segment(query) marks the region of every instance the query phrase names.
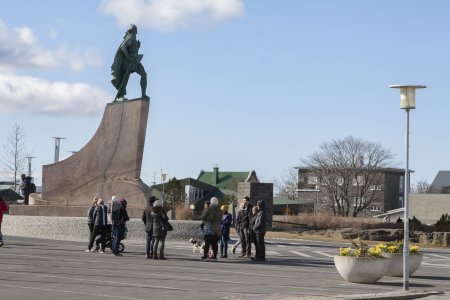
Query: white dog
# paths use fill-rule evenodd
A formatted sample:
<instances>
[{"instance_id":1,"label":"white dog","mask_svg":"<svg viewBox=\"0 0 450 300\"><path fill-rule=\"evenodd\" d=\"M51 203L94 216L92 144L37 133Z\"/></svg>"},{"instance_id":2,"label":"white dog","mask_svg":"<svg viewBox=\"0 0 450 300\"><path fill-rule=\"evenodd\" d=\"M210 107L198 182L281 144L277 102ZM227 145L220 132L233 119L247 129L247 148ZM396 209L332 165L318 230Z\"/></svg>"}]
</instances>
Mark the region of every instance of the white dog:
<instances>
[{"instance_id":1,"label":"white dog","mask_svg":"<svg viewBox=\"0 0 450 300\"><path fill-rule=\"evenodd\" d=\"M204 248L204 243L203 241L199 241L193 238L191 238L190 237L189 242L193 244L193 250L194 254L198 249L200 254L203 250Z\"/></svg>"}]
</instances>

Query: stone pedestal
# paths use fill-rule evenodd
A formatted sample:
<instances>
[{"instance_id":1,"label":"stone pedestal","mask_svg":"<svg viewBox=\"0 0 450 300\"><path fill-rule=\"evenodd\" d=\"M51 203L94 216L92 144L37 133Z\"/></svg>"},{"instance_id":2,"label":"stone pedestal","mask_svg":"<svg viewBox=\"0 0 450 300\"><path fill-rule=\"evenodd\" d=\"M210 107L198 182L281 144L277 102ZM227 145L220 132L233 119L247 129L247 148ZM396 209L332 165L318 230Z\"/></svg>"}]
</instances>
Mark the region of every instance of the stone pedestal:
<instances>
[{"instance_id":1,"label":"stone pedestal","mask_svg":"<svg viewBox=\"0 0 450 300\"><path fill-rule=\"evenodd\" d=\"M242 199L246 196L250 197L252 205L256 205L257 200L261 200L265 202L265 205L268 222L268 229L271 229L272 225L273 213L273 183L248 182L238 182L238 206L240 206Z\"/></svg>"},{"instance_id":2,"label":"stone pedestal","mask_svg":"<svg viewBox=\"0 0 450 300\"><path fill-rule=\"evenodd\" d=\"M101 198L107 203L113 195L127 200L130 207L145 207L150 193L149 188L140 178L150 100L142 99L134 99L126 101L107 104L102 120L97 131L91 140L79 151L65 160L52 164L43 166L42 198L48 205L59 206L89 206L94 196ZM79 130L84 130L81 123Z\"/></svg>"}]
</instances>

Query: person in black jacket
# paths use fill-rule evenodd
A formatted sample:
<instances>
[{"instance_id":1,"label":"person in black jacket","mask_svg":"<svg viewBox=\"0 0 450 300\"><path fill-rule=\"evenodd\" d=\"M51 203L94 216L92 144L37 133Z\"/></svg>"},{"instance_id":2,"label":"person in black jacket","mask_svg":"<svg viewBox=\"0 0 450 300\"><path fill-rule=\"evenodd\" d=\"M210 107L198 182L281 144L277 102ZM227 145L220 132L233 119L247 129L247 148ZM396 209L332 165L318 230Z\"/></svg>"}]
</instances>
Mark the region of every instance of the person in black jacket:
<instances>
[{"instance_id":1,"label":"person in black jacket","mask_svg":"<svg viewBox=\"0 0 450 300\"><path fill-rule=\"evenodd\" d=\"M166 259L164 255L165 240L167 233L167 229L163 226L163 222L168 220L168 217L164 209L163 209L161 200L156 200L153 205L151 215L151 219L153 224L152 227L152 235L154 240L153 251L153 259L157 259L164 260ZM158 254L158 246L159 248L159 257Z\"/></svg>"},{"instance_id":2,"label":"person in black jacket","mask_svg":"<svg viewBox=\"0 0 450 300\"><path fill-rule=\"evenodd\" d=\"M105 233L107 224L107 209L102 199L99 199L97 203L98 204L94 211L93 216L94 224L92 233L90 237L88 248L85 252L91 252L96 236L100 234L100 240L101 246L100 253L104 253L106 245L105 237Z\"/></svg>"},{"instance_id":3,"label":"person in black jacket","mask_svg":"<svg viewBox=\"0 0 450 300\"><path fill-rule=\"evenodd\" d=\"M146 207L143 212L142 216L142 220L145 226L146 238L145 251L146 259L153 258L153 240L152 235L153 227L153 223L151 219L151 214L154 202L156 201L156 197L155 196L151 196Z\"/></svg>"},{"instance_id":4,"label":"person in black jacket","mask_svg":"<svg viewBox=\"0 0 450 300\"><path fill-rule=\"evenodd\" d=\"M94 224L94 219L93 217L94 211L97 205L98 198L96 197L94 197L93 200L92 205L89 207L87 215L88 219L88 221L87 221L89 229L90 235L92 235Z\"/></svg>"},{"instance_id":5,"label":"person in black jacket","mask_svg":"<svg viewBox=\"0 0 450 300\"><path fill-rule=\"evenodd\" d=\"M239 257L244 257L249 258L251 257L251 253L250 228L250 221L252 209L252 205L250 202L250 198L248 197L244 197L244 201L243 203L242 210L239 212L241 221L242 222L240 235L241 241L241 245L242 249L241 254Z\"/></svg>"},{"instance_id":6,"label":"person in black jacket","mask_svg":"<svg viewBox=\"0 0 450 300\"><path fill-rule=\"evenodd\" d=\"M24 174L22 174L21 177L22 181L19 187L20 187L21 194L23 195L24 199L24 204L27 205L29 204L29 196L31 192L31 177L27 176Z\"/></svg>"}]
</instances>

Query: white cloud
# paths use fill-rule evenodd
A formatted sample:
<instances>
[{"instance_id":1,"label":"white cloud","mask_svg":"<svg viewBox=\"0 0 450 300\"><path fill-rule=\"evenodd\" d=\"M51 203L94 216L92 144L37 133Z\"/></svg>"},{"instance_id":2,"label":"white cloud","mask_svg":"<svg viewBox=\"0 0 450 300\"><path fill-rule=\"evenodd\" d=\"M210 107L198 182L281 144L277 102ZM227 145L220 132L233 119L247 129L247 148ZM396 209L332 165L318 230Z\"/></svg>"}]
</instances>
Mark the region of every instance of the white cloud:
<instances>
[{"instance_id":1,"label":"white cloud","mask_svg":"<svg viewBox=\"0 0 450 300\"><path fill-rule=\"evenodd\" d=\"M228 19L241 15L244 10L244 5L242 0L130 0L126 1L120 0L103 0L100 8L106 14L114 16L117 20L120 26L126 28L131 23L141 26L162 31L173 31L179 29L185 29L209 26L226 21Z\"/></svg>"},{"instance_id":2,"label":"white cloud","mask_svg":"<svg viewBox=\"0 0 450 300\"><path fill-rule=\"evenodd\" d=\"M27 76L20 76L16 74L0 73L0 101L1 113L8 113L21 112L37 114L80 115L80 114L87 115L97 113L103 110L106 102L114 97L98 88L82 83L51 82L43 79Z\"/></svg>"},{"instance_id":3,"label":"white cloud","mask_svg":"<svg viewBox=\"0 0 450 300\"><path fill-rule=\"evenodd\" d=\"M77 72L82 70L89 66L93 66L97 67L102 65L101 56L99 51L94 49L88 49L84 52L77 50L71 50L64 46L54 49L46 49L41 44L29 27L25 27L9 29L0 18L0 69L10 69L14 70L19 69L68 69Z\"/></svg>"}]
</instances>

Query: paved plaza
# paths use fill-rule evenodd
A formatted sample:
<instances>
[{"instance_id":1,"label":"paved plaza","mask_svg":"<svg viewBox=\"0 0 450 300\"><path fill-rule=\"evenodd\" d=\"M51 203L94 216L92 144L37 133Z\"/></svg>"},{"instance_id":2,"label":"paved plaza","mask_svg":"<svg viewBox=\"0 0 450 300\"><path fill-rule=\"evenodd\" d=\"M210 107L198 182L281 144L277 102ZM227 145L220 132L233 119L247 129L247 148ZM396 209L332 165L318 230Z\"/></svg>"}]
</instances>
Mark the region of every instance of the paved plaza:
<instances>
[{"instance_id":1,"label":"paved plaza","mask_svg":"<svg viewBox=\"0 0 450 300\"><path fill-rule=\"evenodd\" d=\"M267 241L267 263L255 263L231 254L229 259L219 259L218 263L208 262L201 262L199 253L193 253L191 243L178 241L169 241L166 246L166 261L144 259L143 243L125 243L126 247L123 257L111 257L109 249L105 254L93 253L85 253L86 243L5 236L5 245L0 250L0 299L177 299L319 299L330 299L360 294L399 292L402 290L402 278L383 277L377 284L355 284L344 281L334 268L333 257L340 244L330 243L272 239ZM450 249L424 249L424 260L420 268L410 279L410 292L450 291ZM450 294L427 297L431 299L447 299Z\"/></svg>"}]
</instances>

